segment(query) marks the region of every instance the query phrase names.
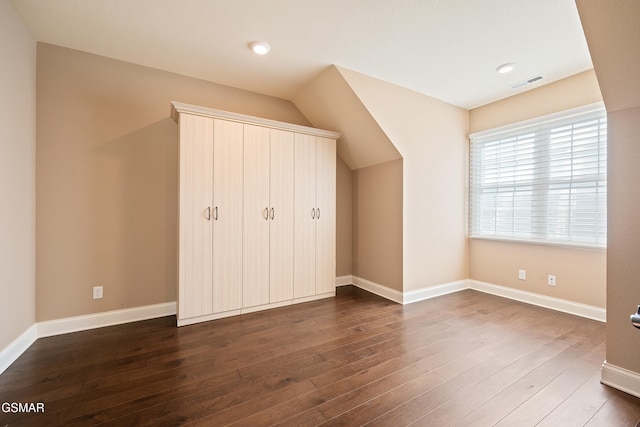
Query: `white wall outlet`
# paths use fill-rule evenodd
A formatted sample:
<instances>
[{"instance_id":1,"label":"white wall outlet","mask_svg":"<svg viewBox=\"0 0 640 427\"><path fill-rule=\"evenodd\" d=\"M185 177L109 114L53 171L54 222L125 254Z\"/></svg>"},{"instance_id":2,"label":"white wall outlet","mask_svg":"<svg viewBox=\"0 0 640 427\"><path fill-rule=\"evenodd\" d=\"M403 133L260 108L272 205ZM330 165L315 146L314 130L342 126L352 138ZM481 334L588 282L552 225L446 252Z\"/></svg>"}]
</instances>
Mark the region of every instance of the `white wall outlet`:
<instances>
[{"instance_id":1,"label":"white wall outlet","mask_svg":"<svg viewBox=\"0 0 640 427\"><path fill-rule=\"evenodd\" d=\"M556 286L556 276L554 275L548 275L548 285L551 286Z\"/></svg>"},{"instance_id":2,"label":"white wall outlet","mask_svg":"<svg viewBox=\"0 0 640 427\"><path fill-rule=\"evenodd\" d=\"M103 297L103 286L94 286L93 289L93 299L102 299Z\"/></svg>"},{"instance_id":3,"label":"white wall outlet","mask_svg":"<svg viewBox=\"0 0 640 427\"><path fill-rule=\"evenodd\" d=\"M520 269L519 268L518 275L519 280L526 280L526 270Z\"/></svg>"}]
</instances>

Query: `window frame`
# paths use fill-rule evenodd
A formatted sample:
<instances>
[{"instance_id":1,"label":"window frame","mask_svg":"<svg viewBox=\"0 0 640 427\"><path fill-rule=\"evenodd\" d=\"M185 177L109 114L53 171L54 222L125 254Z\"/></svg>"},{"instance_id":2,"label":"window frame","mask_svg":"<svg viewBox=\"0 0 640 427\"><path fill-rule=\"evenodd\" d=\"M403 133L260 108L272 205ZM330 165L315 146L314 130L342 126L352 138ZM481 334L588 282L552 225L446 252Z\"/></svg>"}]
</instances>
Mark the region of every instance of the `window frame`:
<instances>
[{"instance_id":1,"label":"window frame","mask_svg":"<svg viewBox=\"0 0 640 427\"><path fill-rule=\"evenodd\" d=\"M506 241L532 244L553 245L606 250L607 244L607 136L607 114L602 101L584 106L532 119L469 134L467 221L469 239ZM542 159L552 163L553 158L541 156L540 145L541 141L545 145L547 153L555 147L550 144L550 134L543 138L538 134L543 130L549 134L554 126L573 126L590 117L597 121L598 137L597 151L598 171L593 177L578 178L573 175L573 168L570 176L564 178L550 175L551 167L549 162L545 167L538 167L543 163ZM534 165L529 167L533 175L530 180L524 179L526 172L514 173L514 178L506 184L498 182L491 184L477 185L477 156L475 144L481 144L485 147L492 142L507 149L511 138L516 146L519 139L523 145L519 148L525 149L528 134L534 145L531 149L535 151L531 158L514 156L514 172L518 166L518 158L526 168L529 160ZM600 219L594 219L590 241L584 236L589 233L582 232L583 240L574 238L582 233L575 231L577 214L568 212L566 224L571 230L566 236L549 232L549 225L554 223L549 220L559 217L549 215L550 198L547 194L542 197L542 193L549 192L555 185L556 197L562 197L562 185L567 194L569 207L579 203L578 188L582 182L586 189L591 184L593 202ZM498 230L500 217L497 201L502 190L502 200L511 197L514 201L509 216L505 217L507 222L511 220L512 230L509 232ZM478 189L491 189L495 189L495 215L484 215L480 209L481 201L477 193ZM515 201L517 196L530 198L528 231L518 232L516 208L526 209L521 203ZM487 218L494 220L495 226L493 230L483 229L482 220ZM573 151L573 137L570 141L571 153L570 161L577 158ZM599 169L604 160L604 173ZM492 206L488 204L484 208L489 210ZM601 123L604 118L604 129ZM600 201L604 194L604 202Z\"/></svg>"}]
</instances>

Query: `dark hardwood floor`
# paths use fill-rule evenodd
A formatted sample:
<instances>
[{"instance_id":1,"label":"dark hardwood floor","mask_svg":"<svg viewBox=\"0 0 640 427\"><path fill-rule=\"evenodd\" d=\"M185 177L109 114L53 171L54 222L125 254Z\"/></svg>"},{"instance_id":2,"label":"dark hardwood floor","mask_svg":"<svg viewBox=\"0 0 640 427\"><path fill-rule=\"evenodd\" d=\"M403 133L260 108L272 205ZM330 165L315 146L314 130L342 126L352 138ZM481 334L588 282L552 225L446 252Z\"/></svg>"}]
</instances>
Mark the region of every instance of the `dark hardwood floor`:
<instances>
[{"instance_id":1,"label":"dark hardwood floor","mask_svg":"<svg viewBox=\"0 0 640 427\"><path fill-rule=\"evenodd\" d=\"M175 316L40 339L0 376L0 402L45 402L45 413L0 413L0 426L82 426L100 424L118 426L150 425L255 426L367 425L372 426L635 426L640 418L640 400L599 383L600 367L605 357L605 324L468 290L409 305L401 306L349 286L338 289L338 297L179 328L175 328Z\"/></svg>"}]
</instances>

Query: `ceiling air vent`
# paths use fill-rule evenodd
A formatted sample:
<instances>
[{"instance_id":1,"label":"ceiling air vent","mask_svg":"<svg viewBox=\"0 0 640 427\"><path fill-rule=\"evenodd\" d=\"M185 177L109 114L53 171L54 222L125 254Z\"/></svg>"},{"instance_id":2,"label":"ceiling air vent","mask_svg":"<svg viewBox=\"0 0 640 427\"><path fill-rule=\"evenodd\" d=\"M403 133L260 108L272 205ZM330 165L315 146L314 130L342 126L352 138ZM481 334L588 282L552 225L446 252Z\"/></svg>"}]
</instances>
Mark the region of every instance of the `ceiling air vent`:
<instances>
[{"instance_id":1,"label":"ceiling air vent","mask_svg":"<svg viewBox=\"0 0 640 427\"><path fill-rule=\"evenodd\" d=\"M543 79L543 75L538 75L536 76L528 79L514 84L510 86L512 89L516 89Z\"/></svg>"}]
</instances>

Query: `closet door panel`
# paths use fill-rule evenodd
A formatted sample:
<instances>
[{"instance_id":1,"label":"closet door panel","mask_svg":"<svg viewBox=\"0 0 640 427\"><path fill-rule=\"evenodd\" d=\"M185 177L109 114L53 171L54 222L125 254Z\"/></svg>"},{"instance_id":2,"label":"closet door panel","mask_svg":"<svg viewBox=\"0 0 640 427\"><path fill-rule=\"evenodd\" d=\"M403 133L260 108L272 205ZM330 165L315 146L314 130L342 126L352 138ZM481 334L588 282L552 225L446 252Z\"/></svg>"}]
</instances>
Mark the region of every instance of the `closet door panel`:
<instances>
[{"instance_id":1,"label":"closet door panel","mask_svg":"<svg viewBox=\"0 0 640 427\"><path fill-rule=\"evenodd\" d=\"M316 137L302 134L295 134L295 192L294 196L295 204L294 235L294 297L297 298L315 295L316 236L315 227L316 195Z\"/></svg>"},{"instance_id":2,"label":"closet door panel","mask_svg":"<svg viewBox=\"0 0 640 427\"><path fill-rule=\"evenodd\" d=\"M294 134L290 132L271 129L270 176L270 204L272 211L270 210L270 303L278 302L293 299L294 241Z\"/></svg>"},{"instance_id":3,"label":"closet door panel","mask_svg":"<svg viewBox=\"0 0 640 427\"><path fill-rule=\"evenodd\" d=\"M209 218L212 204L213 134L213 119L194 115L184 114L180 116L179 175L179 208L178 219L179 227L178 294L178 318L181 319L209 314L212 309L212 222Z\"/></svg>"},{"instance_id":4,"label":"closet door panel","mask_svg":"<svg viewBox=\"0 0 640 427\"><path fill-rule=\"evenodd\" d=\"M242 308L242 259L243 255L242 246L243 208L243 124L235 122L214 119L214 162L213 193L214 207L212 215L213 221L213 313Z\"/></svg>"},{"instance_id":5,"label":"closet door panel","mask_svg":"<svg viewBox=\"0 0 640 427\"><path fill-rule=\"evenodd\" d=\"M269 243L270 235L269 231L270 221L269 179L270 171L270 132L268 128L249 125L245 125L244 138L244 206L243 247L243 307L249 307L269 303Z\"/></svg>"},{"instance_id":6,"label":"closet door panel","mask_svg":"<svg viewBox=\"0 0 640 427\"><path fill-rule=\"evenodd\" d=\"M335 291L336 253L336 145L335 140L317 137L317 164L316 193L318 212L316 219L316 293L321 294Z\"/></svg>"}]
</instances>

